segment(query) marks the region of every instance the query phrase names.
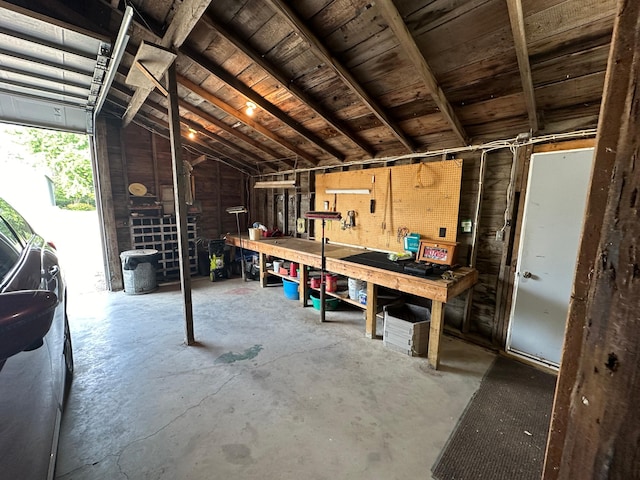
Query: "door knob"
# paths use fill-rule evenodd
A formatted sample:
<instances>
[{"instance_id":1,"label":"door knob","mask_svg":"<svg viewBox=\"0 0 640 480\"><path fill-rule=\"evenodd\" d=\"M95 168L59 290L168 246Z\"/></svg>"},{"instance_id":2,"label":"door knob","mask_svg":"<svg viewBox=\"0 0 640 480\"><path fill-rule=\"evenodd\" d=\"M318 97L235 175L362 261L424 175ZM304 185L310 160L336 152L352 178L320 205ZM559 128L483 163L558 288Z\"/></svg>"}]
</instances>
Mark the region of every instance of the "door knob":
<instances>
[{"instance_id":1,"label":"door knob","mask_svg":"<svg viewBox=\"0 0 640 480\"><path fill-rule=\"evenodd\" d=\"M531 272L527 271L526 271L523 273L523 277L528 279L529 278L533 277L532 276Z\"/></svg>"}]
</instances>

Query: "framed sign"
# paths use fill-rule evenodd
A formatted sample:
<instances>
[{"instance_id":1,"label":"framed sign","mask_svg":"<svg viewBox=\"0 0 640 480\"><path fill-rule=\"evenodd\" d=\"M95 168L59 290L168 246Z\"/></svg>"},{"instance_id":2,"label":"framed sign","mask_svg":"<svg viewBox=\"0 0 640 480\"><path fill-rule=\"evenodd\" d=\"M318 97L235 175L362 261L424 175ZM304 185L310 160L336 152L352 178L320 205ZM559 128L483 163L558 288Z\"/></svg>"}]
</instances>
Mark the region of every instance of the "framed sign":
<instances>
[{"instance_id":1,"label":"framed sign","mask_svg":"<svg viewBox=\"0 0 640 480\"><path fill-rule=\"evenodd\" d=\"M455 251L457 243L442 242L426 241L424 240L420 242L420 247L418 253L417 261L421 262L448 265L452 265L454 262Z\"/></svg>"}]
</instances>

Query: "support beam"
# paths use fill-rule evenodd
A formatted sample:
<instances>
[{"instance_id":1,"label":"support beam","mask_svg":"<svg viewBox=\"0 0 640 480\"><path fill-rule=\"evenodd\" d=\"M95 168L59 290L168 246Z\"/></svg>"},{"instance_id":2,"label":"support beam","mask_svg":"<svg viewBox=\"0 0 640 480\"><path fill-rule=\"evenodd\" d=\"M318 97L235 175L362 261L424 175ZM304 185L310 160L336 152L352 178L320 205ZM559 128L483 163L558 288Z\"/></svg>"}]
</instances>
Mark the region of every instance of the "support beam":
<instances>
[{"instance_id":1,"label":"support beam","mask_svg":"<svg viewBox=\"0 0 640 480\"><path fill-rule=\"evenodd\" d=\"M166 89L143 64L136 60L133 65L141 71L146 78L166 97L168 96L168 92Z\"/></svg>"},{"instance_id":2,"label":"support beam","mask_svg":"<svg viewBox=\"0 0 640 480\"><path fill-rule=\"evenodd\" d=\"M374 114L393 134L409 151L414 152L415 148L413 141L405 134L397 123L392 120L383 108L372 96L368 94L351 73L339 60L335 58L306 25L305 23L284 0L265 0L272 8L284 15L289 24L293 28L309 43L311 51L320 59L327 63L336 73L345 84L350 88L363 104L367 106Z\"/></svg>"},{"instance_id":3,"label":"support beam","mask_svg":"<svg viewBox=\"0 0 640 480\"><path fill-rule=\"evenodd\" d=\"M107 286L110 291L122 290L124 286L119 252L115 214L112 200L113 196L108 154L108 137L105 119L101 117L96 124L96 133L91 142L92 146L92 159L97 211L100 219L103 256Z\"/></svg>"},{"instance_id":4,"label":"support beam","mask_svg":"<svg viewBox=\"0 0 640 480\"><path fill-rule=\"evenodd\" d=\"M434 73L421 52L394 4L391 0L377 0L376 5L394 33L399 42L401 50L406 53L422 79L426 85L434 101L457 137L463 145L469 145L469 139L460 121L435 77Z\"/></svg>"},{"instance_id":5,"label":"support beam","mask_svg":"<svg viewBox=\"0 0 640 480\"><path fill-rule=\"evenodd\" d=\"M169 48L173 47L177 49L182 45L191 31L207 8L211 0L184 0L179 6L177 11L165 34L159 43L159 47ZM135 116L154 87L138 87L127 109L123 118L123 128L127 126Z\"/></svg>"},{"instance_id":6,"label":"support beam","mask_svg":"<svg viewBox=\"0 0 640 480\"><path fill-rule=\"evenodd\" d=\"M527 44L522 4L522 0L507 0L511 28L514 41L520 74L531 131L535 134L539 129L535 96L531 73Z\"/></svg>"},{"instance_id":7,"label":"support beam","mask_svg":"<svg viewBox=\"0 0 640 480\"><path fill-rule=\"evenodd\" d=\"M221 110L239 120L263 135L281 145L310 163L314 166L318 164L318 160L312 155L294 145L253 120L248 116L237 110L224 102L203 88L184 77L178 75L178 80L182 86L195 93Z\"/></svg>"},{"instance_id":8,"label":"support beam","mask_svg":"<svg viewBox=\"0 0 640 480\"><path fill-rule=\"evenodd\" d=\"M264 110L273 116L320 149L339 160L344 161L345 157L343 154L312 132L293 119L274 105L222 68L204 57L194 50L188 47L182 47L180 52L194 61L200 66Z\"/></svg>"},{"instance_id":9,"label":"support beam","mask_svg":"<svg viewBox=\"0 0 640 480\"><path fill-rule=\"evenodd\" d=\"M180 121L177 90L176 67L174 61L168 69L167 78L170 106L169 110L170 138L172 159L173 181L175 202L181 286L183 297L183 305L185 324L185 341L187 345L195 345L193 319L193 311L191 291L191 277L189 263L189 252L187 222L187 207L185 201L185 175L182 157L182 148L180 130Z\"/></svg>"},{"instance_id":10,"label":"support beam","mask_svg":"<svg viewBox=\"0 0 640 480\"><path fill-rule=\"evenodd\" d=\"M215 30L222 36L242 52L271 76L277 80L283 88L306 105L340 133L348 138L356 145L371 157L375 157L375 152L371 146L354 134L348 126L311 97L298 87L272 64L254 50L234 32L214 19L211 15L205 14L202 21Z\"/></svg>"},{"instance_id":11,"label":"support beam","mask_svg":"<svg viewBox=\"0 0 640 480\"><path fill-rule=\"evenodd\" d=\"M638 434L640 426L637 404L640 393L640 323L637 318L640 307L640 283L638 279L640 224L637 220L640 184L637 160L640 156L640 100L637 89L640 78L640 3L635 0L619 0L599 120L592 179L567 326L543 476L545 480L558 479L606 478L617 479L638 478L640 459L638 455Z\"/></svg>"}]
</instances>

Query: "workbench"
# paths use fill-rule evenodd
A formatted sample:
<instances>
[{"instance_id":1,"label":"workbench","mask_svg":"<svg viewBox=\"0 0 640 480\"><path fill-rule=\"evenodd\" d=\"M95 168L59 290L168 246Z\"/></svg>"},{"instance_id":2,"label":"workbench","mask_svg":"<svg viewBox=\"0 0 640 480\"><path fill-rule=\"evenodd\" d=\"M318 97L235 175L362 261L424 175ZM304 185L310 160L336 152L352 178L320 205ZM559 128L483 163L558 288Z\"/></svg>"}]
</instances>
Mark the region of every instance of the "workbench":
<instances>
[{"instance_id":1,"label":"workbench","mask_svg":"<svg viewBox=\"0 0 640 480\"><path fill-rule=\"evenodd\" d=\"M329 244L325 245L326 271L342 275L367 282L367 303L364 307L366 322L365 335L370 338L376 338L377 288L381 286L432 300L430 331L428 351L428 365L436 370L439 366L439 351L444 322L444 305L450 300L472 287L478 281L478 271L472 268L462 267L453 270L450 279L418 277L352 262L344 259L367 251L360 248ZM246 237L227 235L227 244L258 252L259 256L261 286L266 287L268 272L266 265L266 256L271 256L300 264L299 278L285 277L300 284L300 303L306 307L309 292L307 267L321 268L321 243L316 241L287 237L263 238L259 240L251 240Z\"/></svg>"}]
</instances>

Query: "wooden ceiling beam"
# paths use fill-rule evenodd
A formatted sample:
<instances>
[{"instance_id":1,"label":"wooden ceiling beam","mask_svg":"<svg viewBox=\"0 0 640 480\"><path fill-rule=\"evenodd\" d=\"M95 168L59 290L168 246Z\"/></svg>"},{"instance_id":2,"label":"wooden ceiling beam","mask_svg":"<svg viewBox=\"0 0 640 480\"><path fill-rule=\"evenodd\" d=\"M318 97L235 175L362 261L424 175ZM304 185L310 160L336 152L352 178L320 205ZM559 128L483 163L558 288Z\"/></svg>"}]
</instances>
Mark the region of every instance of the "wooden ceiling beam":
<instances>
[{"instance_id":1,"label":"wooden ceiling beam","mask_svg":"<svg viewBox=\"0 0 640 480\"><path fill-rule=\"evenodd\" d=\"M160 47L167 48L174 48L178 49L183 43L200 18L207 8L211 0L184 0L179 6L177 11L172 21L162 39L158 42ZM128 106L124 116L122 126L125 127L130 123L155 86L152 84L148 87L138 87Z\"/></svg>"},{"instance_id":2,"label":"wooden ceiling beam","mask_svg":"<svg viewBox=\"0 0 640 480\"><path fill-rule=\"evenodd\" d=\"M294 145L290 143L286 140L260 124L256 122L248 116L224 102L206 90L185 77L179 76L178 80L181 85L228 114L252 128L266 137L278 143L289 150L313 165L317 165L318 161L315 157Z\"/></svg>"},{"instance_id":3,"label":"wooden ceiling beam","mask_svg":"<svg viewBox=\"0 0 640 480\"><path fill-rule=\"evenodd\" d=\"M245 134L240 132L204 111L181 99L179 103L182 108L211 123L233 135L237 138L261 150L282 163L291 168L295 168L295 163L286 159L281 159L281 157L278 153L271 149ZM263 159L260 159L261 162L272 163L274 162Z\"/></svg>"},{"instance_id":4,"label":"wooden ceiling beam","mask_svg":"<svg viewBox=\"0 0 640 480\"><path fill-rule=\"evenodd\" d=\"M219 66L210 61L194 50L188 47L182 47L180 52L192 60L209 73L213 75L283 123L320 149L326 152L340 161L344 161L346 156L312 132L254 91L235 77Z\"/></svg>"},{"instance_id":5,"label":"wooden ceiling beam","mask_svg":"<svg viewBox=\"0 0 640 480\"><path fill-rule=\"evenodd\" d=\"M179 106L183 109L188 111L212 124L238 139L264 152L276 160L290 168L295 168L295 163L287 159L282 159L282 155L260 142L240 131L236 129L197 107L182 99L179 99ZM169 114L165 107L148 98L145 102L145 104L165 115ZM112 88L130 97L135 93L121 83L114 83ZM127 75L123 71L117 74L122 80ZM261 162L273 163L272 161L261 159Z\"/></svg>"},{"instance_id":6,"label":"wooden ceiling beam","mask_svg":"<svg viewBox=\"0 0 640 480\"><path fill-rule=\"evenodd\" d=\"M530 128L534 134L539 130L535 93L533 85L527 45L525 28L522 4L521 0L507 0L510 23L516 51L517 58L529 121Z\"/></svg>"},{"instance_id":7,"label":"wooden ceiling beam","mask_svg":"<svg viewBox=\"0 0 640 480\"><path fill-rule=\"evenodd\" d=\"M216 31L265 71L279 82L283 88L310 108L341 134L347 137L356 145L371 157L375 157L375 151L371 146L354 134L346 124L337 118L323 106L291 81L271 63L253 49L236 34L231 30L217 21L210 14L205 14L202 19L203 22Z\"/></svg>"},{"instance_id":8,"label":"wooden ceiling beam","mask_svg":"<svg viewBox=\"0 0 640 480\"><path fill-rule=\"evenodd\" d=\"M368 94L346 67L335 57L330 52L307 26L303 21L284 0L265 0L272 8L283 15L292 28L293 28L306 40L314 54L332 68L341 79L374 114L393 134L408 150L412 152L416 151L414 143L402 130L398 124L391 118L384 109L372 96Z\"/></svg>"},{"instance_id":9,"label":"wooden ceiling beam","mask_svg":"<svg viewBox=\"0 0 640 480\"><path fill-rule=\"evenodd\" d=\"M189 128L213 141L221 144L236 151L244 156L244 157L249 158L258 165L270 165L276 163L276 162L263 159L264 158L259 157L251 152L242 148L230 141L210 131L204 126L197 122L182 117L181 121ZM277 171L277 168L273 169Z\"/></svg>"},{"instance_id":10,"label":"wooden ceiling beam","mask_svg":"<svg viewBox=\"0 0 640 480\"><path fill-rule=\"evenodd\" d=\"M400 49L408 55L411 62L416 69L422 80L426 85L433 99L458 139L465 145L469 145L469 138L453 108L447 99L433 72L416 43L394 4L391 0L377 0L376 5L389 25L400 44Z\"/></svg>"},{"instance_id":11,"label":"wooden ceiling beam","mask_svg":"<svg viewBox=\"0 0 640 480\"><path fill-rule=\"evenodd\" d=\"M255 166L244 161L229 157L228 154L212 145L200 140L192 140L186 135L181 133L183 143L183 147L188 144L195 148L194 146L200 146L206 149L206 151L199 150L200 152L220 159L232 167L248 175L253 175L259 171ZM147 115L141 111L133 123L137 123L146 128L152 128L140 121L141 119L162 129L159 133L169 140L168 122L153 115ZM158 131L154 126L153 131Z\"/></svg>"},{"instance_id":12,"label":"wooden ceiling beam","mask_svg":"<svg viewBox=\"0 0 640 480\"><path fill-rule=\"evenodd\" d=\"M251 153L237 146L233 143L214 134L195 122L194 123L208 133L207 137L220 143L241 153ZM168 135L168 120L160 118L154 115L147 115L143 110L139 110L138 115L145 119L147 123L152 123L166 130ZM208 145L209 149L225 157L225 161L230 160L245 169L249 168L257 172L260 172L252 164L247 161L236 159L231 160L225 152ZM164 106L155 102L147 97L144 105L163 115L168 116L168 109ZM127 92L122 86L114 83L112 88L126 95L131 96L131 92ZM123 105L118 101L110 96L107 100L126 111L126 105ZM252 159L261 164L274 162L268 162L261 158L256 156L251 156ZM190 141L188 135L182 135L184 141ZM188 122L190 121L181 117L181 121ZM132 123L141 123L133 121Z\"/></svg>"}]
</instances>

